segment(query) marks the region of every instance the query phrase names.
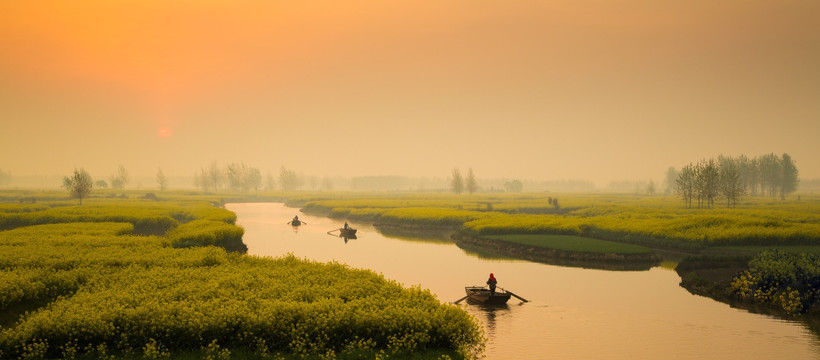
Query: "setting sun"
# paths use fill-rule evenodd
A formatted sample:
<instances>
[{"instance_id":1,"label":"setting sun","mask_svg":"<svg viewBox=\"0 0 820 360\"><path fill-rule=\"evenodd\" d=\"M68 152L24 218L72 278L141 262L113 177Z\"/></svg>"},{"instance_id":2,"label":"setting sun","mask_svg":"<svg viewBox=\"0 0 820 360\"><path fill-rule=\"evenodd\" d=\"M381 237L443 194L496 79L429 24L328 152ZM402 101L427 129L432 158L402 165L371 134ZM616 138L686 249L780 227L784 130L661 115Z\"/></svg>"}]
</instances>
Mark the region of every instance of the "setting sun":
<instances>
[{"instance_id":1,"label":"setting sun","mask_svg":"<svg viewBox=\"0 0 820 360\"><path fill-rule=\"evenodd\" d=\"M162 127L157 131L157 135L160 137L165 138L170 137L172 133L171 132L170 128L166 127Z\"/></svg>"}]
</instances>

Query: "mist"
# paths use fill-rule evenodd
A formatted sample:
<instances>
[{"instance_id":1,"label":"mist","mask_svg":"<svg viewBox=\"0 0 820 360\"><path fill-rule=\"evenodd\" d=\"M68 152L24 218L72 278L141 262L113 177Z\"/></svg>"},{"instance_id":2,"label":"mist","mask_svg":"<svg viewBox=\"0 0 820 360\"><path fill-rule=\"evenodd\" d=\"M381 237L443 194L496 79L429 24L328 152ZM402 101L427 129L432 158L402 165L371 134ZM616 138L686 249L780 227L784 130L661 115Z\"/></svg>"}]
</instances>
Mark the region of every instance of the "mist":
<instances>
[{"instance_id":1,"label":"mist","mask_svg":"<svg viewBox=\"0 0 820 360\"><path fill-rule=\"evenodd\" d=\"M5 184L44 184L84 167L95 179L108 179L122 164L134 178L129 186L154 187L157 170L162 168L172 187L191 184L199 169L241 162L276 177L283 166L308 179L334 179L336 189L354 188L355 179L391 178L395 181L371 186L386 189L442 189L453 169L473 169L485 189L503 189L503 182L518 179L537 191L559 191L561 182L577 189L635 188L636 184L662 184L666 169L720 156L790 154L799 168L801 179L820 179L820 141L820 46L820 4L815 1L642 2L593 0L584 2L522 1L501 3L453 1L381 2L374 1L273 3L252 0L239 5L229 1L112 3L105 1L58 4L15 2L0 3L0 138L0 169L14 180Z\"/></svg>"}]
</instances>

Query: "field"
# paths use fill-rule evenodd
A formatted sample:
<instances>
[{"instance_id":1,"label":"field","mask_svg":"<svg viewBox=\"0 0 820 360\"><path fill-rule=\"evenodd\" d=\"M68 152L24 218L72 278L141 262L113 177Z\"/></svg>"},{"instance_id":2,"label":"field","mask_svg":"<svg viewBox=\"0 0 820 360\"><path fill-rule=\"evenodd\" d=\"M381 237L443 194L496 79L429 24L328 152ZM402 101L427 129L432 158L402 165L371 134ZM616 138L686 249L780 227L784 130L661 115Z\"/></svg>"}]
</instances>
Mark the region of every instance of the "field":
<instances>
[{"instance_id":1,"label":"field","mask_svg":"<svg viewBox=\"0 0 820 360\"><path fill-rule=\"evenodd\" d=\"M337 194L324 200L318 195L290 198L291 203L303 206L303 211L327 214L334 217L388 224L394 223L411 224L421 227L449 227L465 235L480 237L490 235L531 234L569 235L689 251L720 246L759 246L820 245L820 197L804 195L799 199L783 201L766 198L750 198L738 204L736 208L688 209L680 198L664 196L644 196L593 194L495 194L465 195L441 194L431 195L413 194L395 195L388 197L364 194Z\"/></svg>"},{"instance_id":2,"label":"field","mask_svg":"<svg viewBox=\"0 0 820 360\"><path fill-rule=\"evenodd\" d=\"M201 197L177 195L164 200L89 198L79 207L73 202L40 198L33 203L7 203L0 205L0 354L0 358L163 358L185 356L192 358L304 358L402 358L408 356L468 358L480 355L484 337L476 320L456 306L442 304L428 290L404 287L373 272L353 269L339 263L317 263L288 256L280 258L259 258L224 250L240 243L243 230L233 224L236 216Z\"/></svg>"}]
</instances>

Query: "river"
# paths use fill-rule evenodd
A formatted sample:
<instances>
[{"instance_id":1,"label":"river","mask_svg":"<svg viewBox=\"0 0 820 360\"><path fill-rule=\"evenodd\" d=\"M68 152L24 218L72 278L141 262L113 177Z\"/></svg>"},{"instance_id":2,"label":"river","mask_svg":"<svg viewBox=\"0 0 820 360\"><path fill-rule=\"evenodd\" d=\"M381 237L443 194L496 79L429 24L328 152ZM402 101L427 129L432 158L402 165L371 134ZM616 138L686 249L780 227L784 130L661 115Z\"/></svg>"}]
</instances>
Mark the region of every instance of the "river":
<instances>
[{"instance_id":1,"label":"river","mask_svg":"<svg viewBox=\"0 0 820 360\"><path fill-rule=\"evenodd\" d=\"M358 238L346 240L326 233L342 226L343 222L325 217L307 215L278 203L245 203L225 205L238 216L237 223L245 229L244 241L250 255L276 257L291 253L297 257L323 262L335 261L356 268L370 269L406 286L420 286L431 291L441 302L452 302L464 296L464 285L483 285L490 272L494 273L501 287L512 291L531 302L523 303L512 297L507 307L489 308L463 303L459 305L482 323L488 340L485 354L488 359L820 359L820 339L800 322L787 321L734 308L708 298L691 294L679 286L680 278L672 269L657 267L644 271L613 271L557 266L512 259L486 257L465 251L443 238L399 237L383 235L372 226L351 223L358 231ZM307 223L296 229L286 223L296 214Z\"/></svg>"}]
</instances>

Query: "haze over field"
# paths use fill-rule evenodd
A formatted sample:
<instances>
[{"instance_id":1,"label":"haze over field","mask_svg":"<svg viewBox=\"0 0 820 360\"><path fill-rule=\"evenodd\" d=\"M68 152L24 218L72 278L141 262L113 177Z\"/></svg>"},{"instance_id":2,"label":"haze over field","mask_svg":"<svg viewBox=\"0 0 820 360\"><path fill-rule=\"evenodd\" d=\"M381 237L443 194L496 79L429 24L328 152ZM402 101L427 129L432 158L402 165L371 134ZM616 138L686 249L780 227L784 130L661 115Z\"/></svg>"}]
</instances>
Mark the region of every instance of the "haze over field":
<instances>
[{"instance_id":1,"label":"haze over field","mask_svg":"<svg viewBox=\"0 0 820 360\"><path fill-rule=\"evenodd\" d=\"M431 1L226 1L97 0L53 2L35 0L0 2L0 168L15 175L68 174L77 166L104 178L123 164L133 176L153 176L159 167L170 176L189 176L212 163L242 162L275 173L281 166L315 176L397 175L447 177L454 168L473 168L478 177L560 180L581 179L603 184L616 180L662 180L665 170L719 155L791 154L804 178L820 178L820 2L813 0L747 1L596 0L576 1Z\"/></svg>"}]
</instances>

